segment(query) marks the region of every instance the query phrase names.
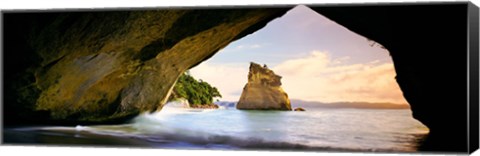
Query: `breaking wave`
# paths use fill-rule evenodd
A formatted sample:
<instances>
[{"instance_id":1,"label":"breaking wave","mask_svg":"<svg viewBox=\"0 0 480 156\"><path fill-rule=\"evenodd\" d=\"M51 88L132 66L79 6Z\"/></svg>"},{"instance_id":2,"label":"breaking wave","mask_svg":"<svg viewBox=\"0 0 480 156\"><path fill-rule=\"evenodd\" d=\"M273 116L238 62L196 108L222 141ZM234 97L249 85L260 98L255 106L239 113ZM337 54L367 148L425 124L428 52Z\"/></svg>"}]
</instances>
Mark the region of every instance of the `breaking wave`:
<instances>
[{"instance_id":1,"label":"breaking wave","mask_svg":"<svg viewBox=\"0 0 480 156\"><path fill-rule=\"evenodd\" d=\"M138 116L127 124L117 125L109 125L62 127L34 127L19 129L25 131L39 130L53 132L69 132L75 136L96 137L88 134L110 136L127 140L134 140L154 147L184 149L210 149L251 149L298 150L308 150L359 151L400 151L407 152L416 150L419 142L428 131L417 121L411 118L411 112L399 110L375 110L369 111L365 110L345 109L302 112L285 111L244 111L232 109L215 110L195 109L186 108L181 105L167 105L159 112L150 114L146 113Z\"/></svg>"}]
</instances>

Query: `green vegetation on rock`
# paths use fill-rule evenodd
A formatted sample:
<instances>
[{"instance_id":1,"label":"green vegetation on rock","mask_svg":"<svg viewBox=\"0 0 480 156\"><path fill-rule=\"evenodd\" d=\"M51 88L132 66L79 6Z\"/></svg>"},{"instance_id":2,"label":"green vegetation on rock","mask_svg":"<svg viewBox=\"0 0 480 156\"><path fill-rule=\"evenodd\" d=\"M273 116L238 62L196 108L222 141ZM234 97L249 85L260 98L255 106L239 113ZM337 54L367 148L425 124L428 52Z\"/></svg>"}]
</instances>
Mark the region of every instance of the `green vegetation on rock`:
<instances>
[{"instance_id":1,"label":"green vegetation on rock","mask_svg":"<svg viewBox=\"0 0 480 156\"><path fill-rule=\"evenodd\" d=\"M186 98L191 106L196 105L208 105L213 103L213 98L216 97L222 97L216 87L213 87L209 84L201 79L197 81L195 78L188 74L188 72L183 74L182 74L177 81L177 82L174 87L172 95L169 100L179 99L178 98Z\"/></svg>"}]
</instances>

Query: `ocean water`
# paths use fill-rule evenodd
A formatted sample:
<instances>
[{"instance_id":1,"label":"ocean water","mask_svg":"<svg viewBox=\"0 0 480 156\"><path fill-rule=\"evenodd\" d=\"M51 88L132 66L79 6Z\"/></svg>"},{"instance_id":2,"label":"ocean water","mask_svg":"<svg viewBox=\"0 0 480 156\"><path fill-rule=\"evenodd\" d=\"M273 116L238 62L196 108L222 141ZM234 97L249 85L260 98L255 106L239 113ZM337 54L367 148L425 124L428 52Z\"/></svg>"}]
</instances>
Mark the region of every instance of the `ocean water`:
<instances>
[{"instance_id":1,"label":"ocean water","mask_svg":"<svg viewBox=\"0 0 480 156\"><path fill-rule=\"evenodd\" d=\"M428 128L411 117L411 111L406 109L309 109L305 112L283 111L250 111L231 109L206 110L171 107L167 105L159 112L151 114L143 114L137 117L128 124L116 125L57 127L50 126L36 127L25 127L6 129L3 136L7 135L5 143L34 143L75 144L76 140L85 145L91 144L100 145L104 144L137 145L141 147L150 147L184 149L263 149L286 150L315 150L376 151L415 152L419 144L428 132ZM33 138L23 140L14 137ZM26 134L37 134L31 137Z\"/></svg>"}]
</instances>

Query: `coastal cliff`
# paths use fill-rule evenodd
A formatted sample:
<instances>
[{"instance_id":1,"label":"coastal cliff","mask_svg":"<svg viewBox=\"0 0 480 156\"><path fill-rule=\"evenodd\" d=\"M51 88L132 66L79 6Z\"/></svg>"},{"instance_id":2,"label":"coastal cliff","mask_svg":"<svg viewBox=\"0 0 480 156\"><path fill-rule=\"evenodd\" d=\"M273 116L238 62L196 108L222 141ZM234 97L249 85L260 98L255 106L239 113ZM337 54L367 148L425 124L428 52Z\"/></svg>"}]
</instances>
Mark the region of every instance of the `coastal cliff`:
<instances>
[{"instance_id":1,"label":"coastal cliff","mask_svg":"<svg viewBox=\"0 0 480 156\"><path fill-rule=\"evenodd\" d=\"M261 65L251 62L248 77L248 81L244 88L239 101L238 100L237 109L252 110L292 110L291 107L290 101L288 98L288 96L281 87L281 76L277 75L271 70L266 66L262 67Z\"/></svg>"}]
</instances>

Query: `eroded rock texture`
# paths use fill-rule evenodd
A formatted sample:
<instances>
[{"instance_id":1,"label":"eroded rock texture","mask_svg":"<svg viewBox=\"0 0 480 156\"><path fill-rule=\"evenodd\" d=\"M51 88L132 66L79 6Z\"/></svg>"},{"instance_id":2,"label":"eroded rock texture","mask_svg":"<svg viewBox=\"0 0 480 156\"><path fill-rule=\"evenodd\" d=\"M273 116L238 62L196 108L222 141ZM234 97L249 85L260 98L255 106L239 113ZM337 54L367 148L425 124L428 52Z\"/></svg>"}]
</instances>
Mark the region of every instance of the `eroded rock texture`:
<instances>
[{"instance_id":1,"label":"eroded rock texture","mask_svg":"<svg viewBox=\"0 0 480 156\"><path fill-rule=\"evenodd\" d=\"M248 81L244 88L240 98L236 106L238 110L239 109L252 110L291 110L291 105L287 95L281 87L281 76L277 75L271 70L266 66L262 67L261 65L251 62L248 77Z\"/></svg>"},{"instance_id":2,"label":"eroded rock texture","mask_svg":"<svg viewBox=\"0 0 480 156\"><path fill-rule=\"evenodd\" d=\"M273 19L282 15L288 9L276 8L274 9L214 9L180 10L176 9L143 11L119 11L58 13L5 14L5 83L6 87L5 116L7 123L57 121L54 123L103 123L124 121L142 112L151 112L161 109L179 75L191 67L210 57L231 42L257 30Z\"/></svg>"},{"instance_id":3,"label":"eroded rock texture","mask_svg":"<svg viewBox=\"0 0 480 156\"><path fill-rule=\"evenodd\" d=\"M273 18L280 16L289 9L277 8L273 9L161 10L116 12L39 13L7 13L3 15L4 51L4 121L8 124L26 122L36 122L52 120L78 124L82 122L113 122L122 121L144 111L154 111L160 109L176 79L183 71L201 62L232 41L259 29ZM478 7L466 2L437 4L356 6L309 6L314 10L351 30L379 43L388 49L393 59L397 75L396 79L411 107L414 117L430 128L430 135L419 149L430 151L470 151L478 146L478 133L468 133L467 125L478 125L478 119L467 121L467 112L473 114L478 113L478 100L467 95L467 48L479 43L467 44L467 33L478 32ZM469 79L470 83L478 84L478 63L470 69L477 79ZM478 87L470 87L470 91L478 94ZM475 27L467 27L467 22L476 23ZM467 111L467 100L473 103ZM478 45L474 54L478 61ZM471 12L476 16L466 16ZM468 144L469 138L474 140Z\"/></svg>"}]
</instances>

